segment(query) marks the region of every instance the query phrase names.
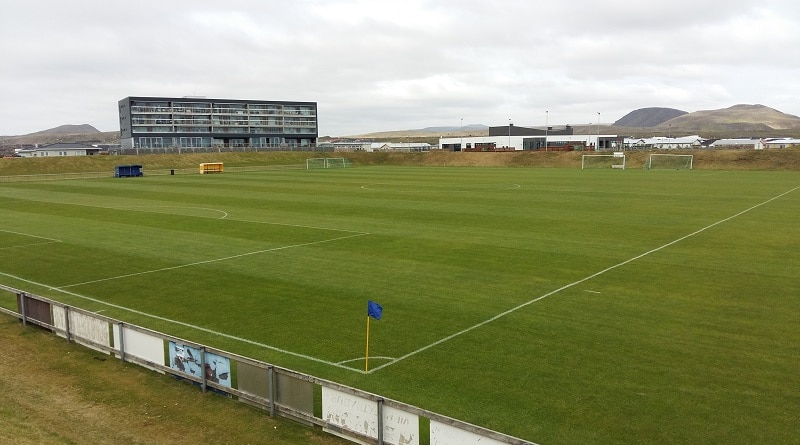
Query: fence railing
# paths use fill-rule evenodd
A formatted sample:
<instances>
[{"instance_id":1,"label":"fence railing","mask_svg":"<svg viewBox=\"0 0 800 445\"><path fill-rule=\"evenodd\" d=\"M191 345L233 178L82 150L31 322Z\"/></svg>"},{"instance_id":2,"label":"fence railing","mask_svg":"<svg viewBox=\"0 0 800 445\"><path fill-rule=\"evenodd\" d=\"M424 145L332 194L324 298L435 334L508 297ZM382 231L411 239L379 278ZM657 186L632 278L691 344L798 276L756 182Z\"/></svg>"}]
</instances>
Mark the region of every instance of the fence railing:
<instances>
[{"instance_id":1,"label":"fence railing","mask_svg":"<svg viewBox=\"0 0 800 445\"><path fill-rule=\"evenodd\" d=\"M65 180L110 178L115 176L113 171L107 171L105 172L85 172L65 173L43 174L19 175L12 175L0 176L0 183L33 182ZM304 164L286 164L279 165L225 166L225 173L248 172L255 172L281 170L304 169L306 168ZM154 169L147 169L143 171L145 176L186 175L195 175L199 173L198 168L180 168L170 169L166 168Z\"/></svg>"},{"instance_id":2,"label":"fence railing","mask_svg":"<svg viewBox=\"0 0 800 445\"><path fill-rule=\"evenodd\" d=\"M319 427L328 432L357 443L408 445L536 445L529 442L361 390L141 327L0 284L0 308L0 312L19 318L23 325L36 325L66 339L114 356L125 362L134 363L164 374L191 381L204 391L211 391L263 409L271 416L281 416ZM315 394L320 395L321 405L314 402Z\"/></svg>"}]
</instances>

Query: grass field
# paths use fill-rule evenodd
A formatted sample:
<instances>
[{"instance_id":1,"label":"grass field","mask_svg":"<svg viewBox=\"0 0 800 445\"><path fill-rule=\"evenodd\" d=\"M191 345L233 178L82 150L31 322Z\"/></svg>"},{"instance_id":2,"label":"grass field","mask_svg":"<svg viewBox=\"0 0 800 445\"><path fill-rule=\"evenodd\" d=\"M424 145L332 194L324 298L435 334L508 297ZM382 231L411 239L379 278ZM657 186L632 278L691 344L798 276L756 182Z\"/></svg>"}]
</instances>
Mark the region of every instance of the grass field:
<instances>
[{"instance_id":1,"label":"grass field","mask_svg":"<svg viewBox=\"0 0 800 445\"><path fill-rule=\"evenodd\" d=\"M379 166L337 170L293 171L0 184L0 282L135 323L363 389L539 443L796 443L800 404L800 183L797 172L603 170ZM363 374L367 299L383 304L384 319L370 323L370 374ZM13 307L13 296L0 294L2 306Z\"/></svg>"}]
</instances>

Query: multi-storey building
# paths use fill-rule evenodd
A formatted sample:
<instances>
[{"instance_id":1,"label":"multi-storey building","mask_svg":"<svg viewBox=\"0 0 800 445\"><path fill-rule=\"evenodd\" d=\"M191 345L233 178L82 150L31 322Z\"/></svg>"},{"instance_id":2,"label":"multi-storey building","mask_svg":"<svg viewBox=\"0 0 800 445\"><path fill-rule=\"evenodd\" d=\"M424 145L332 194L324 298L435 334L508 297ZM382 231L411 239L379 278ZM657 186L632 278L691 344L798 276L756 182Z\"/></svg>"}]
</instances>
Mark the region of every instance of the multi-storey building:
<instances>
[{"instance_id":1,"label":"multi-storey building","mask_svg":"<svg viewBox=\"0 0 800 445\"><path fill-rule=\"evenodd\" d=\"M119 101L119 114L122 149L157 149L174 147L181 148L242 147L271 148L308 146L315 145L318 137L317 102L295 102L219 99L188 97L179 98L159 97L127 97Z\"/></svg>"}]
</instances>

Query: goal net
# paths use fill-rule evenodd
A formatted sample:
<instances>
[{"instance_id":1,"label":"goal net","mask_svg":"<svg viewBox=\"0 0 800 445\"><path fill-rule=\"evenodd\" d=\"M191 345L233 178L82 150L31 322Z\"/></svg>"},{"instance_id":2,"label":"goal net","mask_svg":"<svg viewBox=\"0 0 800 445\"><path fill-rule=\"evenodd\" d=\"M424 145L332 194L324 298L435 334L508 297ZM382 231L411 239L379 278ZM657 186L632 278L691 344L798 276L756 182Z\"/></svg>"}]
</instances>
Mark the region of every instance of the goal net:
<instances>
[{"instance_id":1,"label":"goal net","mask_svg":"<svg viewBox=\"0 0 800 445\"><path fill-rule=\"evenodd\" d=\"M345 158L308 158L306 161L306 169L332 168L345 168L351 166L349 159Z\"/></svg>"},{"instance_id":2,"label":"goal net","mask_svg":"<svg viewBox=\"0 0 800 445\"><path fill-rule=\"evenodd\" d=\"M649 170L652 169L672 169L679 170L686 169L691 170L693 165L693 155L667 154L656 154L654 153L649 155L647 160L645 163L645 168Z\"/></svg>"},{"instance_id":3,"label":"goal net","mask_svg":"<svg viewBox=\"0 0 800 445\"><path fill-rule=\"evenodd\" d=\"M612 154L586 154L582 155L582 159L581 168L584 169L607 168L618 169L625 169L626 163L626 158L623 152L616 152Z\"/></svg>"},{"instance_id":4,"label":"goal net","mask_svg":"<svg viewBox=\"0 0 800 445\"><path fill-rule=\"evenodd\" d=\"M326 168L345 168L350 166L349 159L345 158L326 158Z\"/></svg>"}]
</instances>

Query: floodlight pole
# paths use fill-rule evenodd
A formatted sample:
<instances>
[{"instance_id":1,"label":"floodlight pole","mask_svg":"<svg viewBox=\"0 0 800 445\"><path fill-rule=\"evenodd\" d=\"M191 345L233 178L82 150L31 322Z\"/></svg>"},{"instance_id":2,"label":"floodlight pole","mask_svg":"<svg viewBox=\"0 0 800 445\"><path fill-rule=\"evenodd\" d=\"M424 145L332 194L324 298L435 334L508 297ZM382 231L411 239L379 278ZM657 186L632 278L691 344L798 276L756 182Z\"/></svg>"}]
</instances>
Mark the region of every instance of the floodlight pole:
<instances>
[{"instance_id":1,"label":"floodlight pole","mask_svg":"<svg viewBox=\"0 0 800 445\"><path fill-rule=\"evenodd\" d=\"M549 121L549 110L546 110L546 117L545 134L545 138L544 143L545 147L545 151L548 151L548 146L547 139L548 141Z\"/></svg>"},{"instance_id":2,"label":"floodlight pole","mask_svg":"<svg viewBox=\"0 0 800 445\"><path fill-rule=\"evenodd\" d=\"M461 118L460 121L460 138L459 151L463 152L464 151L463 142L463 118Z\"/></svg>"},{"instance_id":3,"label":"floodlight pole","mask_svg":"<svg viewBox=\"0 0 800 445\"><path fill-rule=\"evenodd\" d=\"M508 147L510 150L511 146L511 127L512 125L510 117L508 120L509 124L508 129Z\"/></svg>"},{"instance_id":4,"label":"floodlight pole","mask_svg":"<svg viewBox=\"0 0 800 445\"><path fill-rule=\"evenodd\" d=\"M596 151L599 151L600 147L600 112L597 112L597 117L598 115L597 122L597 134Z\"/></svg>"}]
</instances>

